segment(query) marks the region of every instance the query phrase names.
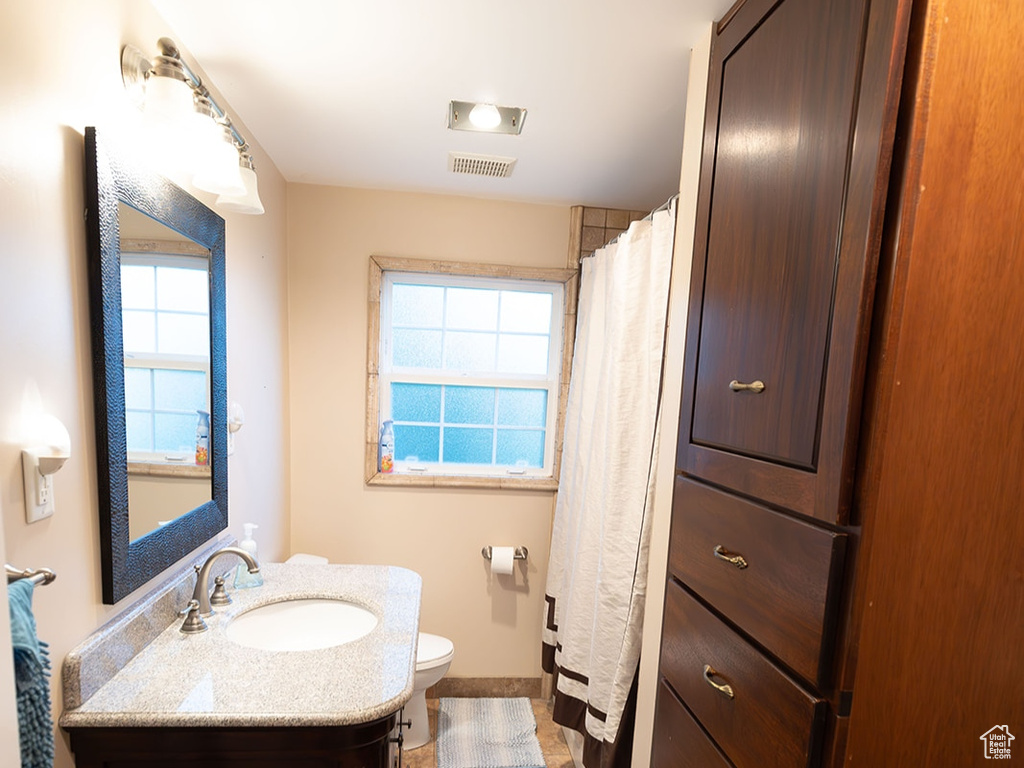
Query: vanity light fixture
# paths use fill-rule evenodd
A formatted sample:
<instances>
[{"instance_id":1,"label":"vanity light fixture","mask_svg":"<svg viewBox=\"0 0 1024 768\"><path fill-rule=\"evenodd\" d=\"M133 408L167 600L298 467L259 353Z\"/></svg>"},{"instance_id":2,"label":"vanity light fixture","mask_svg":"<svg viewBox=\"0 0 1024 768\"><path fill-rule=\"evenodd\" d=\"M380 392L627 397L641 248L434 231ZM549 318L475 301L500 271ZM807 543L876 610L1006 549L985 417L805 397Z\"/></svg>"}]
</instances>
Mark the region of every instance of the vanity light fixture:
<instances>
[{"instance_id":1,"label":"vanity light fixture","mask_svg":"<svg viewBox=\"0 0 1024 768\"><path fill-rule=\"evenodd\" d=\"M31 420L31 446L22 450L22 457L25 499L26 522L33 523L53 515L55 508L52 475L58 471L70 457L70 436L62 422L54 416L47 414L40 414Z\"/></svg>"},{"instance_id":2,"label":"vanity light fixture","mask_svg":"<svg viewBox=\"0 0 1024 768\"><path fill-rule=\"evenodd\" d=\"M526 108L499 106L493 104L452 100L449 106L448 129L516 135L521 133L526 115Z\"/></svg>"},{"instance_id":3,"label":"vanity light fixture","mask_svg":"<svg viewBox=\"0 0 1024 768\"><path fill-rule=\"evenodd\" d=\"M149 130L158 130L181 148L195 187L219 195L216 204L227 210L252 214L262 214L264 209L259 199L255 173L248 144L201 80L181 58L178 48L171 39L162 36L157 43L160 52L151 62L135 47L127 44L121 51L122 78L126 89L136 104L143 109Z\"/></svg>"},{"instance_id":4,"label":"vanity light fixture","mask_svg":"<svg viewBox=\"0 0 1024 768\"><path fill-rule=\"evenodd\" d=\"M215 204L221 208L238 213L255 215L264 214L264 208L258 194L257 181L253 159L246 146L242 147L239 159L239 172L245 188L243 195L220 195ZM229 444L233 436L229 435Z\"/></svg>"}]
</instances>

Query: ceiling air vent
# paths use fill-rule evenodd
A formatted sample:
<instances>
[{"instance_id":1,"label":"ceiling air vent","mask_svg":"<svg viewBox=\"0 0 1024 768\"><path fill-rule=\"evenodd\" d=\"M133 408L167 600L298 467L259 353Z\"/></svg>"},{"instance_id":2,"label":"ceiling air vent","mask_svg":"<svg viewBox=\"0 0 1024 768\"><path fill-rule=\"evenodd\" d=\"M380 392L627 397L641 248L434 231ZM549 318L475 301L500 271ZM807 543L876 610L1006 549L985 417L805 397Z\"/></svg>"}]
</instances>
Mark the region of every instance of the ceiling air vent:
<instances>
[{"instance_id":1,"label":"ceiling air vent","mask_svg":"<svg viewBox=\"0 0 1024 768\"><path fill-rule=\"evenodd\" d=\"M515 158L473 154L457 152L449 152L448 168L451 172L502 178L510 176L516 162Z\"/></svg>"}]
</instances>

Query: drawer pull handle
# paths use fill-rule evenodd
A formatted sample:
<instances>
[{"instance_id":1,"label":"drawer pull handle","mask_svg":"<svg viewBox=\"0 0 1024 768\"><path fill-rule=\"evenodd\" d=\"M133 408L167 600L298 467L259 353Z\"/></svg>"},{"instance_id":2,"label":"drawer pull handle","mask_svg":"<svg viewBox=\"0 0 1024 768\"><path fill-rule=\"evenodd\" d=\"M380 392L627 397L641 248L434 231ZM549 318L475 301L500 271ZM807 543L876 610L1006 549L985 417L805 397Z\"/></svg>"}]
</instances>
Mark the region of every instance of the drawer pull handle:
<instances>
[{"instance_id":1,"label":"drawer pull handle","mask_svg":"<svg viewBox=\"0 0 1024 768\"><path fill-rule=\"evenodd\" d=\"M709 685L717 690L730 699L734 699L735 695L731 686L727 684L718 684L711 678L718 673L709 665L705 664L703 668L703 676L705 680Z\"/></svg>"},{"instance_id":2,"label":"drawer pull handle","mask_svg":"<svg viewBox=\"0 0 1024 768\"><path fill-rule=\"evenodd\" d=\"M740 569L744 569L748 567L748 563L743 556L736 554L729 553L722 545L716 545L713 551L714 557L730 563Z\"/></svg>"},{"instance_id":3,"label":"drawer pull handle","mask_svg":"<svg viewBox=\"0 0 1024 768\"><path fill-rule=\"evenodd\" d=\"M748 391L757 394L761 393L765 388L764 381L756 380L750 383L746 383L740 382L734 379L730 382L729 387L733 392L737 392Z\"/></svg>"}]
</instances>

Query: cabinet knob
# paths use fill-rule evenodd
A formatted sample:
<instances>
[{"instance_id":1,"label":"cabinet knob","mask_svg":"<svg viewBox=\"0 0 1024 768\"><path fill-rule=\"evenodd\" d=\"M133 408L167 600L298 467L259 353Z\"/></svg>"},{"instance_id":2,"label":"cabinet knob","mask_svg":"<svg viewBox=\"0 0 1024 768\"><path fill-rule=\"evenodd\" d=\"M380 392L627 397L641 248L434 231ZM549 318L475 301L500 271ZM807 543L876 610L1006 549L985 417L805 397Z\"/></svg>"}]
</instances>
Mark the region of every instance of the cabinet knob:
<instances>
[{"instance_id":1,"label":"cabinet knob","mask_svg":"<svg viewBox=\"0 0 1024 768\"><path fill-rule=\"evenodd\" d=\"M756 380L750 383L738 382L740 381L734 379L729 384L729 388L734 392L742 392L746 391L756 394L762 393L765 388L764 382L760 380Z\"/></svg>"},{"instance_id":2,"label":"cabinet knob","mask_svg":"<svg viewBox=\"0 0 1024 768\"><path fill-rule=\"evenodd\" d=\"M715 682L712 677L718 674L710 665L705 664L703 668L703 676L705 680L709 685L717 690L730 699L734 699L735 695L731 686L727 684L720 684Z\"/></svg>"},{"instance_id":3,"label":"cabinet knob","mask_svg":"<svg viewBox=\"0 0 1024 768\"><path fill-rule=\"evenodd\" d=\"M719 559L731 563L740 569L744 569L748 567L748 563L743 556L737 554L731 553L721 545L716 545L713 551L714 556Z\"/></svg>"}]
</instances>

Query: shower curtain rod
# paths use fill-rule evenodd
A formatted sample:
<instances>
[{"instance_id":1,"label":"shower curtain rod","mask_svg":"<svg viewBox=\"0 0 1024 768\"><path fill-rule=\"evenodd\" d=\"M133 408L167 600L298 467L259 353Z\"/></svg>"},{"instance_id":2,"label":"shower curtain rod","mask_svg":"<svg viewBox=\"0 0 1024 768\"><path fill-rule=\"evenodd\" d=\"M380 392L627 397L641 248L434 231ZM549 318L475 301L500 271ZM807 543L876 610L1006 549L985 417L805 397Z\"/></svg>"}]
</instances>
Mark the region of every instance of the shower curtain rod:
<instances>
[{"instance_id":1,"label":"shower curtain rod","mask_svg":"<svg viewBox=\"0 0 1024 768\"><path fill-rule=\"evenodd\" d=\"M677 193L672 196L663 204L654 209L640 220L643 221L648 221L652 219L654 215L662 211L671 209L673 205L677 202L680 195ZM621 233L600 247L603 248L616 243L621 235ZM582 257L583 258L592 258L593 252Z\"/></svg>"}]
</instances>

